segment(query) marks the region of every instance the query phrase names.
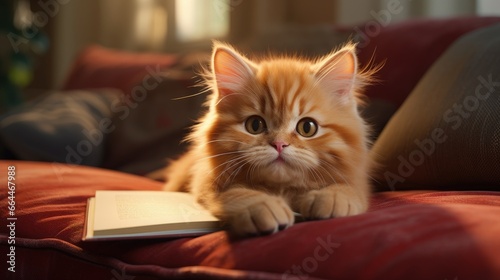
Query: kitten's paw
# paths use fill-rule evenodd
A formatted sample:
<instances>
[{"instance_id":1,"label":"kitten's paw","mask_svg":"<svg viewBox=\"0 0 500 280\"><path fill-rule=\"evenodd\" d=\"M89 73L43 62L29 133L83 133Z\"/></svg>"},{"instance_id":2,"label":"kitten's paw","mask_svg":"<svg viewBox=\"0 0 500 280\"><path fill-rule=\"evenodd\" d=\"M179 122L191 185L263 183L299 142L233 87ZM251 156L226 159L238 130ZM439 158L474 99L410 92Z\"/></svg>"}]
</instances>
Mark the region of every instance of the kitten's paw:
<instances>
[{"instance_id":1,"label":"kitten's paw","mask_svg":"<svg viewBox=\"0 0 500 280\"><path fill-rule=\"evenodd\" d=\"M294 216L292 211L286 202L281 197L266 196L266 197L239 210L234 212L231 219L230 224L233 233L238 236L252 236L265 235L275 233L280 230L285 229L294 224Z\"/></svg>"},{"instance_id":2,"label":"kitten's paw","mask_svg":"<svg viewBox=\"0 0 500 280\"><path fill-rule=\"evenodd\" d=\"M300 206L300 210L303 216L308 219L325 219L337 217L351 216L352 215L360 214L366 211L367 207L367 200L362 199L357 195L348 189L333 187L329 187L324 189L309 191L302 199Z\"/></svg>"}]
</instances>

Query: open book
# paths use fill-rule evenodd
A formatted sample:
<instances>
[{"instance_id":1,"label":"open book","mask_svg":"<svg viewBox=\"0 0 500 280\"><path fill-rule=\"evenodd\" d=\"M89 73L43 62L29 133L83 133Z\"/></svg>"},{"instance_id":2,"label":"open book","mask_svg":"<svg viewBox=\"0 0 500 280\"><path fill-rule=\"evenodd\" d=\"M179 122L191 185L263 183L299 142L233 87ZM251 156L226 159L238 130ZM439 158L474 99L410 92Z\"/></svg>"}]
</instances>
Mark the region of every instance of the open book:
<instances>
[{"instance_id":1,"label":"open book","mask_svg":"<svg viewBox=\"0 0 500 280\"><path fill-rule=\"evenodd\" d=\"M107 240L130 239L195 236L217 231L221 229L220 221L195 201L194 197L188 193L159 191L96 191L96 195L88 200L86 221L83 240Z\"/></svg>"}]
</instances>

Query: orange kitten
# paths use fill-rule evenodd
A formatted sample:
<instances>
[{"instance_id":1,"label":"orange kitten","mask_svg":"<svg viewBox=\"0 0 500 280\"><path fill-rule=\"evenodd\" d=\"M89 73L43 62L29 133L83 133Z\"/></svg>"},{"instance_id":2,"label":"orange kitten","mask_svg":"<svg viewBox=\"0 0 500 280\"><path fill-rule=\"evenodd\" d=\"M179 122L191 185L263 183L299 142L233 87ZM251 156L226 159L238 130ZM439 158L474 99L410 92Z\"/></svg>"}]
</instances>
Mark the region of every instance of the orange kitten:
<instances>
[{"instance_id":1,"label":"orange kitten","mask_svg":"<svg viewBox=\"0 0 500 280\"><path fill-rule=\"evenodd\" d=\"M294 210L309 219L323 219L360 214L367 210L370 191L369 176L371 163L368 156L367 129L357 110L358 99L363 86L370 80L370 73L358 70L354 44L350 44L316 61L307 61L294 58L269 58L258 63L249 60L227 45L216 42L213 50L211 70L207 75L207 82L212 92L207 103L208 111L194 128L188 139L191 144L190 150L167 169L167 182L165 189L171 191L190 191L197 197L198 201L228 225L232 232L238 235L249 235L275 233L294 224Z\"/></svg>"}]
</instances>

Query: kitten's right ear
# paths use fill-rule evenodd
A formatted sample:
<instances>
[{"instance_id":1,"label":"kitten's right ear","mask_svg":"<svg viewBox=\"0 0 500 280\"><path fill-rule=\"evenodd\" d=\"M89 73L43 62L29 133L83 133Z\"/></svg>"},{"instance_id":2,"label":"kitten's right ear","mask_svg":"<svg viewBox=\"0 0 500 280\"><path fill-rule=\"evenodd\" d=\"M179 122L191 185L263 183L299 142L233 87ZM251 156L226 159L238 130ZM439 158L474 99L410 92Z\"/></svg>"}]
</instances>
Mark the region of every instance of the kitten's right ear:
<instances>
[{"instance_id":1,"label":"kitten's right ear","mask_svg":"<svg viewBox=\"0 0 500 280\"><path fill-rule=\"evenodd\" d=\"M217 88L220 95L223 96L240 90L245 81L254 75L256 67L244 57L239 54L233 49L225 45L215 43L212 58L212 68Z\"/></svg>"}]
</instances>

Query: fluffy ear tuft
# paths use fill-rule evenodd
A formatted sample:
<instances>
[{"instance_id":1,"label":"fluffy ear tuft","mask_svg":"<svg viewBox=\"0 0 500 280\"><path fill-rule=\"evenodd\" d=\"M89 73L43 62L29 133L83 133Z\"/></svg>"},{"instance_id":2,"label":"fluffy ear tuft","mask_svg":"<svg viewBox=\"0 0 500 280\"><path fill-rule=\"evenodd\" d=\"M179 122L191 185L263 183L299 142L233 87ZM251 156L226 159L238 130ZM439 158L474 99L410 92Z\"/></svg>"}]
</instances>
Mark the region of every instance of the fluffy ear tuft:
<instances>
[{"instance_id":1,"label":"fluffy ear tuft","mask_svg":"<svg viewBox=\"0 0 500 280\"><path fill-rule=\"evenodd\" d=\"M349 44L338 51L324 57L314 65L315 75L323 89L328 93L335 94L340 97L341 101L346 102L352 98L354 93L354 88L356 80L357 71L357 59L355 53L355 45Z\"/></svg>"},{"instance_id":2,"label":"fluffy ear tuft","mask_svg":"<svg viewBox=\"0 0 500 280\"><path fill-rule=\"evenodd\" d=\"M212 70L214 75L216 86L220 95L223 96L238 91L247 79L254 75L255 67L252 63L229 46L221 43L215 43L212 58Z\"/></svg>"}]
</instances>

